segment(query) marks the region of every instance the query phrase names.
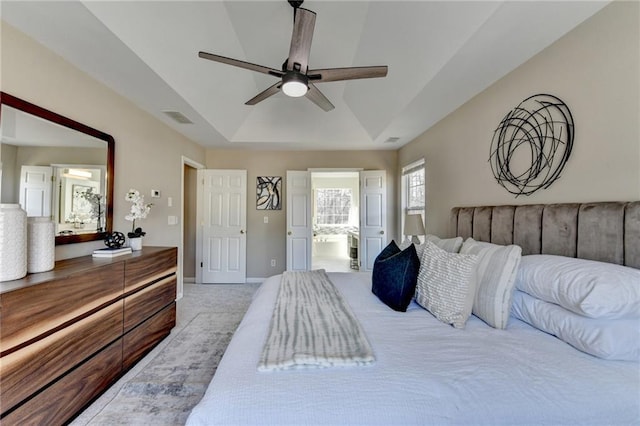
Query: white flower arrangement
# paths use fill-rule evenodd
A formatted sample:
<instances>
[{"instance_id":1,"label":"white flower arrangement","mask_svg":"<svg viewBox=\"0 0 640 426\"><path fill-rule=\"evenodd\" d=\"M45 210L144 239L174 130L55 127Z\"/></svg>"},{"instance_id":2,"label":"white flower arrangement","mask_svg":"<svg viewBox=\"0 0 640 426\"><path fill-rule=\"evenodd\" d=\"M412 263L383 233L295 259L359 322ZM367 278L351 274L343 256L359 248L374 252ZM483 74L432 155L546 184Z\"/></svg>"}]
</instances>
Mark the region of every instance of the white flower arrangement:
<instances>
[{"instance_id":1,"label":"white flower arrangement","mask_svg":"<svg viewBox=\"0 0 640 426\"><path fill-rule=\"evenodd\" d=\"M127 193L125 199L133 203L132 204L129 214L125 216L125 220L132 221L132 232L128 233L128 237L130 238L143 237L146 233L142 231L141 227L136 228L135 223L136 219L145 219L149 213L152 205L152 203L144 204L144 197L138 190L130 189Z\"/></svg>"}]
</instances>

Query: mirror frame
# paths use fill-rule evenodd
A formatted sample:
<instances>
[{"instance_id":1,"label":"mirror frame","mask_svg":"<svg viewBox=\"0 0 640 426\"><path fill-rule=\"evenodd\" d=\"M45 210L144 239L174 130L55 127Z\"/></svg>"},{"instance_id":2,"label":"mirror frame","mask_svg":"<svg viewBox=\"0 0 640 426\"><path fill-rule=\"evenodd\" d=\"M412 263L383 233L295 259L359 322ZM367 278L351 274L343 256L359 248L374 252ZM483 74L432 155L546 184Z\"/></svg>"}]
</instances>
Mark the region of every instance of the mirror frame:
<instances>
[{"instance_id":1,"label":"mirror frame","mask_svg":"<svg viewBox=\"0 0 640 426\"><path fill-rule=\"evenodd\" d=\"M66 117L16 97L5 92L0 92L0 107L3 104L49 121L54 123L91 136L104 141L107 143L107 171L105 217L105 232L99 232L83 234L55 236L55 245L69 244L100 240L104 240L107 234L112 232L113 216L113 203L114 183L115 143L114 138L110 135Z\"/></svg>"}]
</instances>

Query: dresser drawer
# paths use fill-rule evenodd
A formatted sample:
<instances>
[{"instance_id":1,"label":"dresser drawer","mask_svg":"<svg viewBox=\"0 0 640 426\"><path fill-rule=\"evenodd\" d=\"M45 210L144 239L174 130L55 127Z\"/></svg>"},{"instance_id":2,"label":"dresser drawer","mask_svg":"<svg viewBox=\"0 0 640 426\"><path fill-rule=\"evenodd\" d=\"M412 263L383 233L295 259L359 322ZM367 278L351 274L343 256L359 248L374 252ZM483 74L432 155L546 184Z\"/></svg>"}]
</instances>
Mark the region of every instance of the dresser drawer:
<instances>
[{"instance_id":1,"label":"dresser drawer","mask_svg":"<svg viewBox=\"0 0 640 426\"><path fill-rule=\"evenodd\" d=\"M176 273L177 269L177 248L169 248L157 252L150 256L133 257L125 261L125 279L124 290L125 294L129 293L150 283L157 280Z\"/></svg>"},{"instance_id":2,"label":"dresser drawer","mask_svg":"<svg viewBox=\"0 0 640 426\"><path fill-rule=\"evenodd\" d=\"M127 332L166 306L175 301L176 295L176 287L177 281L175 275L168 277L145 288L125 298L124 303L124 332Z\"/></svg>"},{"instance_id":3,"label":"dresser drawer","mask_svg":"<svg viewBox=\"0 0 640 426\"><path fill-rule=\"evenodd\" d=\"M83 407L106 389L120 375L122 366L122 339L119 339L43 391L21 405L1 420L2 426L51 425L63 425Z\"/></svg>"},{"instance_id":4,"label":"dresser drawer","mask_svg":"<svg viewBox=\"0 0 640 426\"><path fill-rule=\"evenodd\" d=\"M171 329L175 326L176 312L176 305L173 301L172 303L141 324L124 335L123 360L123 370L126 371L141 358L159 342L170 333Z\"/></svg>"},{"instance_id":5,"label":"dresser drawer","mask_svg":"<svg viewBox=\"0 0 640 426\"><path fill-rule=\"evenodd\" d=\"M0 294L0 327L2 331L0 343L0 355L4 355L19 348L68 324L78 317L92 312L121 297L123 289L124 263L120 262L91 268L85 271L63 276L32 286L28 286L9 292Z\"/></svg>"},{"instance_id":6,"label":"dresser drawer","mask_svg":"<svg viewBox=\"0 0 640 426\"><path fill-rule=\"evenodd\" d=\"M57 378L122 335L123 313L123 301L121 300L108 307L81 320L38 341L0 358L0 408L5 412Z\"/></svg>"}]
</instances>

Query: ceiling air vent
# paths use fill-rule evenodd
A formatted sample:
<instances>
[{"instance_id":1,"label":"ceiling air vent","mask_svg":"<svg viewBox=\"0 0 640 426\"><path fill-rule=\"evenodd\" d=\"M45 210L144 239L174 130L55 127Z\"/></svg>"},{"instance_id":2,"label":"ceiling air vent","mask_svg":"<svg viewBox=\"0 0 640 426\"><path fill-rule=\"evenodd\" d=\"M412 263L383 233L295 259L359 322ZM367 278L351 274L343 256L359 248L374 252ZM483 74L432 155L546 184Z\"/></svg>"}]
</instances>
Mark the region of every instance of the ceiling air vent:
<instances>
[{"instance_id":1,"label":"ceiling air vent","mask_svg":"<svg viewBox=\"0 0 640 426\"><path fill-rule=\"evenodd\" d=\"M181 113L177 111L166 110L162 112L171 118L175 121L181 124L193 124L193 122L184 115Z\"/></svg>"},{"instance_id":2,"label":"ceiling air vent","mask_svg":"<svg viewBox=\"0 0 640 426\"><path fill-rule=\"evenodd\" d=\"M395 143L399 141L401 139L398 137L389 137L383 142L386 143Z\"/></svg>"}]
</instances>

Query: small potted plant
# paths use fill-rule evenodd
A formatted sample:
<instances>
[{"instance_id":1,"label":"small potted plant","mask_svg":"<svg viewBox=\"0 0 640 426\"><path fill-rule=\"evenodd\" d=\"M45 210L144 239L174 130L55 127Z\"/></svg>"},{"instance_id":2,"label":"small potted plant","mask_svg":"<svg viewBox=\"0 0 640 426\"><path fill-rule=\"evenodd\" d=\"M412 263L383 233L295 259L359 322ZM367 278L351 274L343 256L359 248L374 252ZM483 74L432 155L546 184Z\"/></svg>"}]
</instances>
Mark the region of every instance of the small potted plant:
<instances>
[{"instance_id":1,"label":"small potted plant","mask_svg":"<svg viewBox=\"0 0 640 426\"><path fill-rule=\"evenodd\" d=\"M132 205L129 214L125 216L125 220L132 221L132 231L128 233L130 248L135 251L142 249L142 237L147 234L139 227L136 228L136 220L146 218L150 210L152 203L145 204L144 200L144 196L140 194L140 192L134 189L130 189L126 195L125 200L132 202Z\"/></svg>"}]
</instances>

